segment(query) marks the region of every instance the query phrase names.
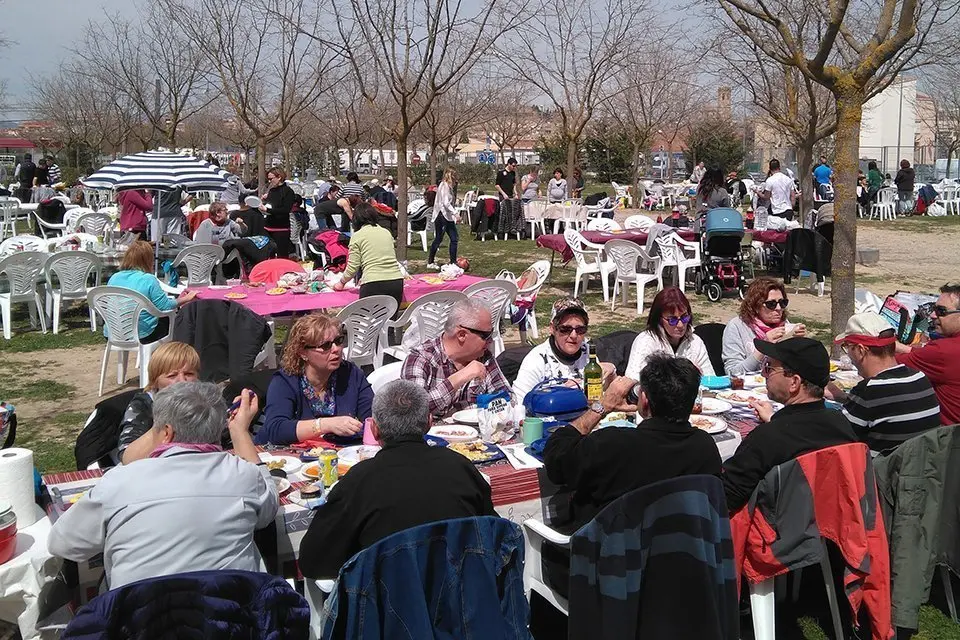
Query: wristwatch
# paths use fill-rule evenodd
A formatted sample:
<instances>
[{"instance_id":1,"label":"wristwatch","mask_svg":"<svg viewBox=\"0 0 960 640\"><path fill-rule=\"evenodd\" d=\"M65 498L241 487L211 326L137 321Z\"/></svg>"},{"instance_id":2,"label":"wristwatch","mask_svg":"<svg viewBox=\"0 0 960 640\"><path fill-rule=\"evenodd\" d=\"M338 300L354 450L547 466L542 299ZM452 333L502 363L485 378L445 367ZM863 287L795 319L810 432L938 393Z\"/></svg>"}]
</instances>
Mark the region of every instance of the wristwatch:
<instances>
[{"instance_id":1,"label":"wristwatch","mask_svg":"<svg viewBox=\"0 0 960 640\"><path fill-rule=\"evenodd\" d=\"M590 405L589 409L593 411L602 416L606 416L606 411L604 405L599 401L595 401Z\"/></svg>"}]
</instances>

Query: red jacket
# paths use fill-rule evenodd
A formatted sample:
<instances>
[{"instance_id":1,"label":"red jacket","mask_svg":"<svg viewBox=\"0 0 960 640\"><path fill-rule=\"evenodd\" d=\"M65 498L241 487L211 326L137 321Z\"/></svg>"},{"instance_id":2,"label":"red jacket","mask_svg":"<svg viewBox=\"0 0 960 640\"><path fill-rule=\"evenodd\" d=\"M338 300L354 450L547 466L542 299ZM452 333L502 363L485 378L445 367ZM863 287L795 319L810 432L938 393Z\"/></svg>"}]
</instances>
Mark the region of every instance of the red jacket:
<instances>
[{"instance_id":1,"label":"red jacket","mask_svg":"<svg viewBox=\"0 0 960 640\"><path fill-rule=\"evenodd\" d=\"M843 583L855 619L861 603L867 608L874 640L888 640L894 637L891 615L891 598L889 549L869 450L865 444L855 443L828 448L802 455L771 470L758 486L749 503L730 519L737 568L752 584L820 562L820 537L830 540L840 549L845 561Z\"/></svg>"},{"instance_id":2,"label":"red jacket","mask_svg":"<svg viewBox=\"0 0 960 640\"><path fill-rule=\"evenodd\" d=\"M147 218L146 213L153 210L153 201L151 196L142 190L125 190L118 193L117 201L121 208L120 213L120 227L122 231L134 231L141 232L147 229Z\"/></svg>"},{"instance_id":3,"label":"red jacket","mask_svg":"<svg viewBox=\"0 0 960 640\"><path fill-rule=\"evenodd\" d=\"M946 425L960 424L960 369L956 364L960 355L960 336L939 338L928 343L923 348L917 347L907 354L897 354L897 362L924 373L932 384L939 400L941 411L941 424Z\"/></svg>"}]
</instances>

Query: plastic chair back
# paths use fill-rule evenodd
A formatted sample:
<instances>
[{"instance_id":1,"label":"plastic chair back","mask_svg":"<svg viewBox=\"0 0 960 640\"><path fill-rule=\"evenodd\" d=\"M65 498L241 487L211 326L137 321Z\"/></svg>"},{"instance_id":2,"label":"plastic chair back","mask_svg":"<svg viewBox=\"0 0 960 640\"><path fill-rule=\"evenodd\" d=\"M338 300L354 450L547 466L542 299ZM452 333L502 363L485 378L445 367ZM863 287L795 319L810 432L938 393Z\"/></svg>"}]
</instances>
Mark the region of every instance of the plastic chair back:
<instances>
[{"instance_id":1,"label":"plastic chair back","mask_svg":"<svg viewBox=\"0 0 960 640\"><path fill-rule=\"evenodd\" d=\"M138 329L138 323L141 311L158 318L163 315L148 298L136 291L127 288L111 286L100 286L90 290L87 297L88 303L102 318L108 335L108 342L118 347L131 349L141 345Z\"/></svg>"},{"instance_id":2,"label":"plastic chair back","mask_svg":"<svg viewBox=\"0 0 960 640\"><path fill-rule=\"evenodd\" d=\"M75 227L78 231L88 233L95 236L102 237L107 229L112 229L114 222L112 218L105 213L90 213L82 216L76 220Z\"/></svg>"},{"instance_id":3,"label":"plastic chair back","mask_svg":"<svg viewBox=\"0 0 960 640\"><path fill-rule=\"evenodd\" d=\"M382 329L397 311L397 302L392 296L376 295L363 298L344 307L337 316L347 331L347 339L343 357L357 364L372 364L377 352Z\"/></svg>"},{"instance_id":4,"label":"plastic chair back","mask_svg":"<svg viewBox=\"0 0 960 640\"><path fill-rule=\"evenodd\" d=\"M212 271L223 262L225 254L222 246L211 244L197 243L182 249L173 262L174 269L183 263L187 269L187 286L203 286L212 284Z\"/></svg>"},{"instance_id":5,"label":"plastic chair back","mask_svg":"<svg viewBox=\"0 0 960 640\"><path fill-rule=\"evenodd\" d=\"M84 251L65 251L49 255L46 260L44 271L46 282L52 292L58 290L62 295L67 297L79 294L86 295L91 272L96 274L95 283L99 287L102 270L102 263L99 257L92 253ZM53 276L57 278L59 286L55 287L53 283Z\"/></svg>"},{"instance_id":6,"label":"plastic chair back","mask_svg":"<svg viewBox=\"0 0 960 640\"><path fill-rule=\"evenodd\" d=\"M47 253L36 251L22 251L0 259L0 273L5 273L9 281L11 301L26 300L35 300L37 282L42 274L44 264L48 256Z\"/></svg>"},{"instance_id":7,"label":"plastic chair back","mask_svg":"<svg viewBox=\"0 0 960 640\"><path fill-rule=\"evenodd\" d=\"M39 237L31 235L18 235L6 239L0 242L0 257L4 257L16 253L26 251L47 252L47 244L45 240Z\"/></svg>"}]
</instances>

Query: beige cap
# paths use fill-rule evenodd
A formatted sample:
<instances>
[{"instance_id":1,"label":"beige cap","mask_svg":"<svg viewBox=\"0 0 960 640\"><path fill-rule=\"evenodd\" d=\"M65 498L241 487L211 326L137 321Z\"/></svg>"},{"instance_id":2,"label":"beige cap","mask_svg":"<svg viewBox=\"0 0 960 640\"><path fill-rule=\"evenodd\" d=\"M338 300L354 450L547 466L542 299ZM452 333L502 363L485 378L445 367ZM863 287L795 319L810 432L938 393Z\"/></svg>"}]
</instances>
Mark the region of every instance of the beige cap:
<instances>
[{"instance_id":1,"label":"beige cap","mask_svg":"<svg viewBox=\"0 0 960 640\"><path fill-rule=\"evenodd\" d=\"M834 343L851 342L868 346L881 346L892 343L895 338L895 330L889 322L875 312L863 312L852 316L848 321L844 332L836 337Z\"/></svg>"}]
</instances>

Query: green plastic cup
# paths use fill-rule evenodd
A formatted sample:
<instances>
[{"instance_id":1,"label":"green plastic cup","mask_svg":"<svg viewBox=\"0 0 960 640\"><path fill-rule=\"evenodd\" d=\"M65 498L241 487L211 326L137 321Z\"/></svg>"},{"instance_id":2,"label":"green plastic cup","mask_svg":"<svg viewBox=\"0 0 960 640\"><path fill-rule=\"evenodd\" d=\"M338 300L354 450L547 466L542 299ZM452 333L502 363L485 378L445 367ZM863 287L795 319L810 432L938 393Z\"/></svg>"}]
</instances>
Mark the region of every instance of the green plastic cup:
<instances>
[{"instance_id":1,"label":"green plastic cup","mask_svg":"<svg viewBox=\"0 0 960 640\"><path fill-rule=\"evenodd\" d=\"M525 418L522 425L523 441L526 445L529 445L543 437L543 420L540 418Z\"/></svg>"}]
</instances>

